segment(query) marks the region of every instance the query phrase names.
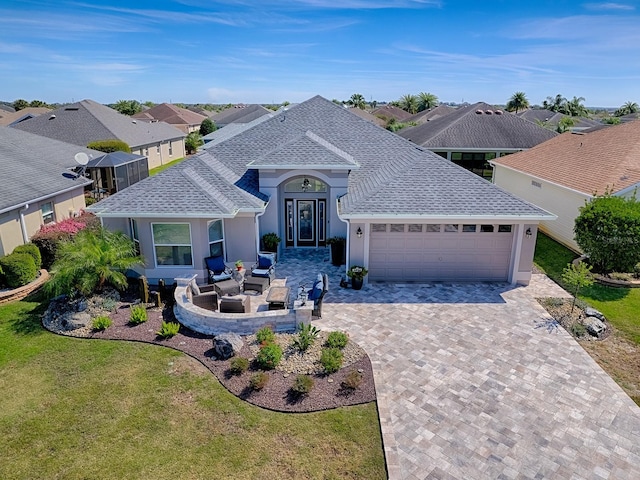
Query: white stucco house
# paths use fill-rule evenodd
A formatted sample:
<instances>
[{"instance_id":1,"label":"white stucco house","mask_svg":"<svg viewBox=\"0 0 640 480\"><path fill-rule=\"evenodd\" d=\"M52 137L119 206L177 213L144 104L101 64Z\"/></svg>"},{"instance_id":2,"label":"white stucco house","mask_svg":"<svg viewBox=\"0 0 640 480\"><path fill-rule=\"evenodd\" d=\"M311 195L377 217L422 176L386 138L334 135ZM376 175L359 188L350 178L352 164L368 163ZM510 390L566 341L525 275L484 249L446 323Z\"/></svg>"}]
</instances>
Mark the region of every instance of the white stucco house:
<instances>
[{"instance_id":1,"label":"white stucco house","mask_svg":"<svg viewBox=\"0 0 640 480\"><path fill-rule=\"evenodd\" d=\"M130 233L148 262L141 271L151 282L196 273L200 282L206 282L205 257L222 253L230 265L236 260L255 261L263 233L276 232L282 239L280 251L291 248L324 248L329 236L347 237L347 265L365 265L369 270L368 281L503 281L526 284L530 278L538 222L552 220L554 216L435 154L365 120L318 95L215 144L191 158L155 176L146 179L89 207L108 227Z\"/></svg>"},{"instance_id":2,"label":"white stucco house","mask_svg":"<svg viewBox=\"0 0 640 480\"><path fill-rule=\"evenodd\" d=\"M506 190L556 215L556 221L541 220L540 229L559 242L578 252L579 248L574 239L573 228L579 209L595 195L602 195L607 191L614 195L638 197L638 188L640 184L640 120L585 133L565 133L526 151L493 160L494 182Z\"/></svg>"}]
</instances>

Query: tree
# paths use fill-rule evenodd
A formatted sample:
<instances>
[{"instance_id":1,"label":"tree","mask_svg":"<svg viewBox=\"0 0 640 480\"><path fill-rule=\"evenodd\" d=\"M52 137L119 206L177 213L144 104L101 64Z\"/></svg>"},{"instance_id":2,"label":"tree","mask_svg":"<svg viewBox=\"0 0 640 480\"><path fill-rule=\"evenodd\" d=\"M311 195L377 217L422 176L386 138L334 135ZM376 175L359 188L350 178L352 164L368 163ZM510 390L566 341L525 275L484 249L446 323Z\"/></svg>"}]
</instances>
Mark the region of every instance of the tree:
<instances>
[{"instance_id":1,"label":"tree","mask_svg":"<svg viewBox=\"0 0 640 480\"><path fill-rule=\"evenodd\" d=\"M28 107L30 105L29 104L26 100L22 99L18 99L14 101L12 105L15 110L18 111Z\"/></svg>"},{"instance_id":2,"label":"tree","mask_svg":"<svg viewBox=\"0 0 640 480\"><path fill-rule=\"evenodd\" d=\"M510 112L516 111L514 112L517 114L519 110L523 110L529 107L529 102L524 92L515 92L508 101L506 106L506 110Z\"/></svg>"},{"instance_id":3,"label":"tree","mask_svg":"<svg viewBox=\"0 0 640 480\"><path fill-rule=\"evenodd\" d=\"M356 108L363 109L363 111L366 107L366 103L365 99L363 95L359 93L354 93L347 102L347 104L351 106Z\"/></svg>"},{"instance_id":4,"label":"tree","mask_svg":"<svg viewBox=\"0 0 640 480\"><path fill-rule=\"evenodd\" d=\"M199 131L200 135L205 136L215 131L217 128L214 123L210 118L206 118L201 123Z\"/></svg>"},{"instance_id":5,"label":"tree","mask_svg":"<svg viewBox=\"0 0 640 480\"><path fill-rule=\"evenodd\" d=\"M120 100L111 107L122 114L131 116L142 111L142 105L136 100Z\"/></svg>"},{"instance_id":6,"label":"tree","mask_svg":"<svg viewBox=\"0 0 640 480\"><path fill-rule=\"evenodd\" d=\"M88 295L95 291L100 291L108 284L122 291L127 285L126 270L138 265L144 264L144 259L136 254L136 249L133 241L122 232L112 232L100 226L97 230L82 230L70 240L60 243L51 273L53 277L45 286L46 290L50 295L71 294L76 290L84 295Z\"/></svg>"},{"instance_id":7,"label":"tree","mask_svg":"<svg viewBox=\"0 0 640 480\"><path fill-rule=\"evenodd\" d=\"M568 264L563 271L562 276L563 282L572 290L573 298L571 313L573 312L578 294L582 287L590 287L593 283L593 279L591 273L592 266L588 265L584 262L579 262L576 264Z\"/></svg>"},{"instance_id":8,"label":"tree","mask_svg":"<svg viewBox=\"0 0 640 480\"><path fill-rule=\"evenodd\" d=\"M640 260L640 203L633 197L628 198L613 196L607 191L603 196L594 197L591 201L579 208L580 212L575 221L574 230L576 243L588 257L590 263L597 272L605 274L612 272L630 272Z\"/></svg>"},{"instance_id":9,"label":"tree","mask_svg":"<svg viewBox=\"0 0 640 480\"><path fill-rule=\"evenodd\" d=\"M110 153L118 151L122 151L127 153L131 153L131 149L125 142L118 139L106 139L92 142L87 145L87 149L88 148L100 151L106 153Z\"/></svg>"},{"instance_id":10,"label":"tree","mask_svg":"<svg viewBox=\"0 0 640 480\"><path fill-rule=\"evenodd\" d=\"M185 139L185 147L189 153L195 153L200 146L204 144L202 137L199 132L190 132Z\"/></svg>"},{"instance_id":11,"label":"tree","mask_svg":"<svg viewBox=\"0 0 640 480\"><path fill-rule=\"evenodd\" d=\"M418 109L418 100L416 96L411 94L405 94L400 98L399 103L400 108L408 112L409 113L413 114L417 113Z\"/></svg>"},{"instance_id":12,"label":"tree","mask_svg":"<svg viewBox=\"0 0 640 480\"><path fill-rule=\"evenodd\" d=\"M435 94L422 92L418 94L418 111L428 110L438 105L438 98Z\"/></svg>"},{"instance_id":13,"label":"tree","mask_svg":"<svg viewBox=\"0 0 640 480\"><path fill-rule=\"evenodd\" d=\"M573 96L572 100L566 101L561 112L571 116L588 117L589 113L585 106L581 103L586 99L583 97L579 97Z\"/></svg>"},{"instance_id":14,"label":"tree","mask_svg":"<svg viewBox=\"0 0 640 480\"><path fill-rule=\"evenodd\" d=\"M44 101L38 100L32 100L29 104L30 107L40 107L49 108L50 106L46 103Z\"/></svg>"},{"instance_id":15,"label":"tree","mask_svg":"<svg viewBox=\"0 0 640 480\"><path fill-rule=\"evenodd\" d=\"M637 103L630 101L628 101L619 108L614 114L617 118L618 117L630 114L637 113L640 109L640 108Z\"/></svg>"},{"instance_id":16,"label":"tree","mask_svg":"<svg viewBox=\"0 0 640 480\"><path fill-rule=\"evenodd\" d=\"M563 106L568 100L560 94L558 94L554 97L547 97L543 102L543 108L555 112L559 112L562 110Z\"/></svg>"},{"instance_id":17,"label":"tree","mask_svg":"<svg viewBox=\"0 0 640 480\"><path fill-rule=\"evenodd\" d=\"M563 117L558 123L556 130L559 133L564 133L569 130L575 125L575 120L571 117Z\"/></svg>"}]
</instances>

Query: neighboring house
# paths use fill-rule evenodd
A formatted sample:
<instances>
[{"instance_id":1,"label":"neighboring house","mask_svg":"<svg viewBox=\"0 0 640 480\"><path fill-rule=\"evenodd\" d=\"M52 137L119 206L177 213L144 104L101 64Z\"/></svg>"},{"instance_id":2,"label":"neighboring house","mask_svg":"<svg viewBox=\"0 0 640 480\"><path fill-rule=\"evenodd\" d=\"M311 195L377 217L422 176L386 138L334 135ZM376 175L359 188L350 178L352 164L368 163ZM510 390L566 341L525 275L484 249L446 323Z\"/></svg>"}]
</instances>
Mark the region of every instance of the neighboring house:
<instances>
[{"instance_id":1,"label":"neighboring house","mask_svg":"<svg viewBox=\"0 0 640 480\"><path fill-rule=\"evenodd\" d=\"M113 139L124 141L131 149L131 153L148 157L150 170L154 168L185 156L184 133L177 129L163 122L151 123L140 121L119 113L115 110L91 100L84 100L54 110L49 113L22 122L11 127L80 146L85 146L94 141Z\"/></svg>"},{"instance_id":2,"label":"neighboring house","mask_svg":"<svg viewBox=\"0 0 640 480\"><path fill-rule=\"evenodd\" d=\"M249 263L255 260L263 233L276 232L282 239L280 248L323 248L331 236L347 237L347 265L365 265L369 270L368 281L478 281L487 280L527 283L530 278L538 221L551 220L553 216L461 168L357 116L318 95L208 149L163 172L146 179L89 207L109 228L128 232L139 246L147 265L139 270L153 283L196 272L201 283L207 281L203 258L222 253L229 263L239 259Z\"/></svg>"},{"instance_id":3,"label":"neighboring house","mask_svg":"<svg viewBox=\"0 0 640 480\"><path fill-rule=\"evenodd\" d=\"M73 174L72 168L79 166L73 158L80 152L96 156L102 153L96 151L25 132L12 128L0 127L0 167L2 171L0 178L0 255L11 253L15 247L29 242L30 238L44 224L58 221L78 214L85 206L84 188L92 184L90 179Z\"/></svg>"},{"instance_id":4,"label":"neighboring house","mask_svg":"<svg viewBox=\"0 0 640 480\"><path fill-rule=\"evenodd\" d=\"M207 149L240 133L271 118L275 115L275 112L270 112L269 114L261 116L250 122L246 123L236 123L230 124L218 129L203 137L204 142L205 142L201 149Z\"/></svg>"},{"instance_id":5,"label":"neighboring house","mask_svg":"<svg viewBox=\"0 0 640 480\"><path fill-rule=\"evenodd\" d=\"M0 110L0 126L10 126L46 113L51 112L51 109L43 107L28 107L17 111L11 112L7 112Z\"/></svg>"},{"instance_id":6,"label":"neighboring house","mask_svg":"<svg viewBox=\"0 0 640 480\"><path fill-rule=\"evenodd\" d=\"M640 185L640 120L587 133L565 133L524 152L493 160L495 183L506 190L557 215L558 219L553 222L542 221L540 229L556 240L579 252L573 233L574 223L580 208L596 194L600 195L609 190L613 195L626 196L638 195L636 190Z\"/></svg>"},{"instance_id":7,"label":"neighboring house","mask_svg":"<svg viewBox=\"0 0 640 480\"><path fill-rule=\"evenodd\" d=\"M387 122L392 119L393 119L399 122L406 122L408 118L412 116L412 114L402 109L391 104L388 104L381 107L376 108L371 112L373 115L383 119Z\"/></svg>"},{"instance_id":8,"label":"neighboring house","mask_svg":"<svg viewBox=\"0 0 640 480\"><path fill-rule=\"evenodd\" d=\"M492 170L488 162L493 159L530 148L554 137L556 133L483 102L459 108L448 114L417 126L399 130L397 134L487 179L491 180Z\"/></svg>"},{"instance_id":9,"label":"neighboring house","mask_svg":"<svg viewBox=\"0 0 640 480\"><path fill-rule=\"evenodd\" d=\"M456 108L446 105L439 105L430 109L419 112L407 118L406 122L411 123L415 123L419 125L429 121L431 121L443 116L445 116L456 111Z\"/></svg>"},{"instance_id":10,"label":"neighboring house","mask_svg":"<svg viewBox=\"0 0 640 480\"><path fill-rule=\"evenodd\" d=\"M549 129L556 130L560 121L565 118L570 118L574 121L574 125L568 128L571 131L582 131L601 125L601 123L587 118L579 117L572 117L565 114L544 109L529 109L517 113L516 115L527 120Z\"/></svg>"},{"instance_id":11,"label":"neighboring house","mask_svg":"<svg viewBox=\"0 0 640 480\"><path fill-rule=\"evenodd\" d=\"M384 128L387 122L383 119L368 112L368 111L355 107L349 107L349 111L362 118L374 124Z\"/></svg>"},{"instance_id":12,"label":"neighboring house","mask_svg":"<svg viewBox=\"0 0 640 480\"><path fill-rule=\"evenodd\" d=\"M210 117L218 128L220 128L230 124L245 124L253 121L260 117L273 113L274 112L258 104L248 104L250 105L239 104L224 110L215 114Z\"/></svg>"},{"instance_id":13,"label":"neighboring house","mask_svg":"<svg viewBox=\"0 0 640 480\"><path fill-rule=\"evenodd\" d=\"M208 117L181 107L166 103L162 103L132 116L134 119L150 122L164 122L173 126L186 134L199 131L201 123Z\"/></svg>"}]
</instances>

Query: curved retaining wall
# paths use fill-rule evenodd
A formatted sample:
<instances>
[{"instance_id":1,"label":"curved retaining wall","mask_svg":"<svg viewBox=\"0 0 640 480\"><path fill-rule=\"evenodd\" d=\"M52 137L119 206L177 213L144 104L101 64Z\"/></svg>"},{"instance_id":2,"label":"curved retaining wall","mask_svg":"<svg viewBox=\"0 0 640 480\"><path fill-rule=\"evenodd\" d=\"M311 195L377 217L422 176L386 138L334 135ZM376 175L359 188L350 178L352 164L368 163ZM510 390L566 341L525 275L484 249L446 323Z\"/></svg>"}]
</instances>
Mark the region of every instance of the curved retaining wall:
<instances>
[{"instance_id":1,"label":"curved retaining wall","mask_svg":"<svg viewBox=\"0 0 640 480\"><path fill-rule=\"evenodd\" d=\"M41 269L37 278L28 284L12 290L8 290L4 292L0 292L0 304L8 303L14 301L21 300L39 288L50 278L47 270Z\"/></svg>"},{"instance_id":2,"label":"curved retaining wall","mask_svg":"<svg viewBox=\"0 0 640 480\"><path fill-rule=\"evenodd\" d=\"M310 323L313 305L297 306L293 309L265 311L246 313L222 313L218 311L212 311L196 306L188 300L186 292L190 282L195 280L196 275L176 278L177 284L174 295L175 300L174 313L180 323L196 332L212 335L231 332L241 335L247 335L255 333L265 325L270 325L275 332L294 332L299 323Z\"/></svg>"}]
</instances>

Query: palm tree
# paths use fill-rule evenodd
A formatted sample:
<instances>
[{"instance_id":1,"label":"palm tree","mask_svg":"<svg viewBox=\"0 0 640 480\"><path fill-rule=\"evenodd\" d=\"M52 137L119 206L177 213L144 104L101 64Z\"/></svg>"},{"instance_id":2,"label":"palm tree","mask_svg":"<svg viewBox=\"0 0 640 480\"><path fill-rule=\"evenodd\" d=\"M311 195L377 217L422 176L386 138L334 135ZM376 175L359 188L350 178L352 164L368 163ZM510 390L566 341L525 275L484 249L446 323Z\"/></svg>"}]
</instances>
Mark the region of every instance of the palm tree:
<instances>
[{"instance_id":1,"label":"palm tree","mask_svg":"<svg viewBox=\"0 0 640 480\"><path fill-rule=\"evenodd\" d=\"M400 108L412 114L417 113L418 109L418 98L414 95L410 94L406 94L401 97L399 101Z\"/></svg>"},{"instance_id":2,"label":"palm tree","mask_svg":"<svg viewBox=\"0 0 640 480\"><path fill-rule=\"evenodd\" d=\"M144 259L136 254L136 249L132 240L121 232L112 232L102 227L95 230L91 229L82 230L70 240L61 243L57 252L55 261L51 270L53 277L46 285L46 289L49 294L56 295L64 293L69 294L76 290L84 295L88 295L94 291L100 291L107 283L122 291L127 285L126 270L134 266L144 264Z\"/></svg>"},{"instance_id":3,"label":"palm tree","mask_svg":"<svg viewBox=\"0 0 640 480\"><path fill-rule=\"evenodd\" d=\"M506 110L510 112L515 111L516 115L519 110L523 110L529 107L529 102L524 92L515 92L508 101L506 106Z\"/></svg>"},{"instance_id":4,"label":"palm tree","mask_svg":"<svg viewBox=\"0 0 640 480\"><path fill-rule=\"evenodd\" d=\"M630 101L629 101L624 104L617 110L616 111L614 115L617 116L621 116L630 114L637 113L640 108L637 103Z\"/></svg>"},{"instance_id":5,"label":"palm tree","mask_svg":"<svg viewBox=\"0 0 640 480\"><path fill-rule=\"evenodd\" d=\"M561 94L557 94L554 98L549 96L543 102L543 108L555 112L559 112L562 110L563 106L567 101Z\"/></svg>"},{"instance_id":6,"label":"palm tree","mask_svg":"<svg viewBox=\"0 0 640 480\"><path fill-rule=\"evenodd\" d=\"M430 109L438 105L438 98L435 94L422 92L418 94L418 111L422 111Z\"/></svg>"},{"instance_id":7,"label":"palm tree","mask_svg":"<svg viewBox=\"0 0 640 480\"><path fill-rule=\"evenodd\" d=\"M588 117L589 113L586 107L581 103L586 99L583 97L578 97L574 96L571 101L566 101L565 106L565 111L561 112L571 116Z\"/></svg>"},{"instance_id":8,"label":"palm tree","mask_svg":"<svg viewBox=\"0 0 640 480\"><path fill-rule=\"evenodd\" d=\"M363 111L366 107L366 103L365 99L363 95L358 93L354 93L347 102L347 104L351 106L356 108L363 109Z\"/></svg>"}]
</instances>

